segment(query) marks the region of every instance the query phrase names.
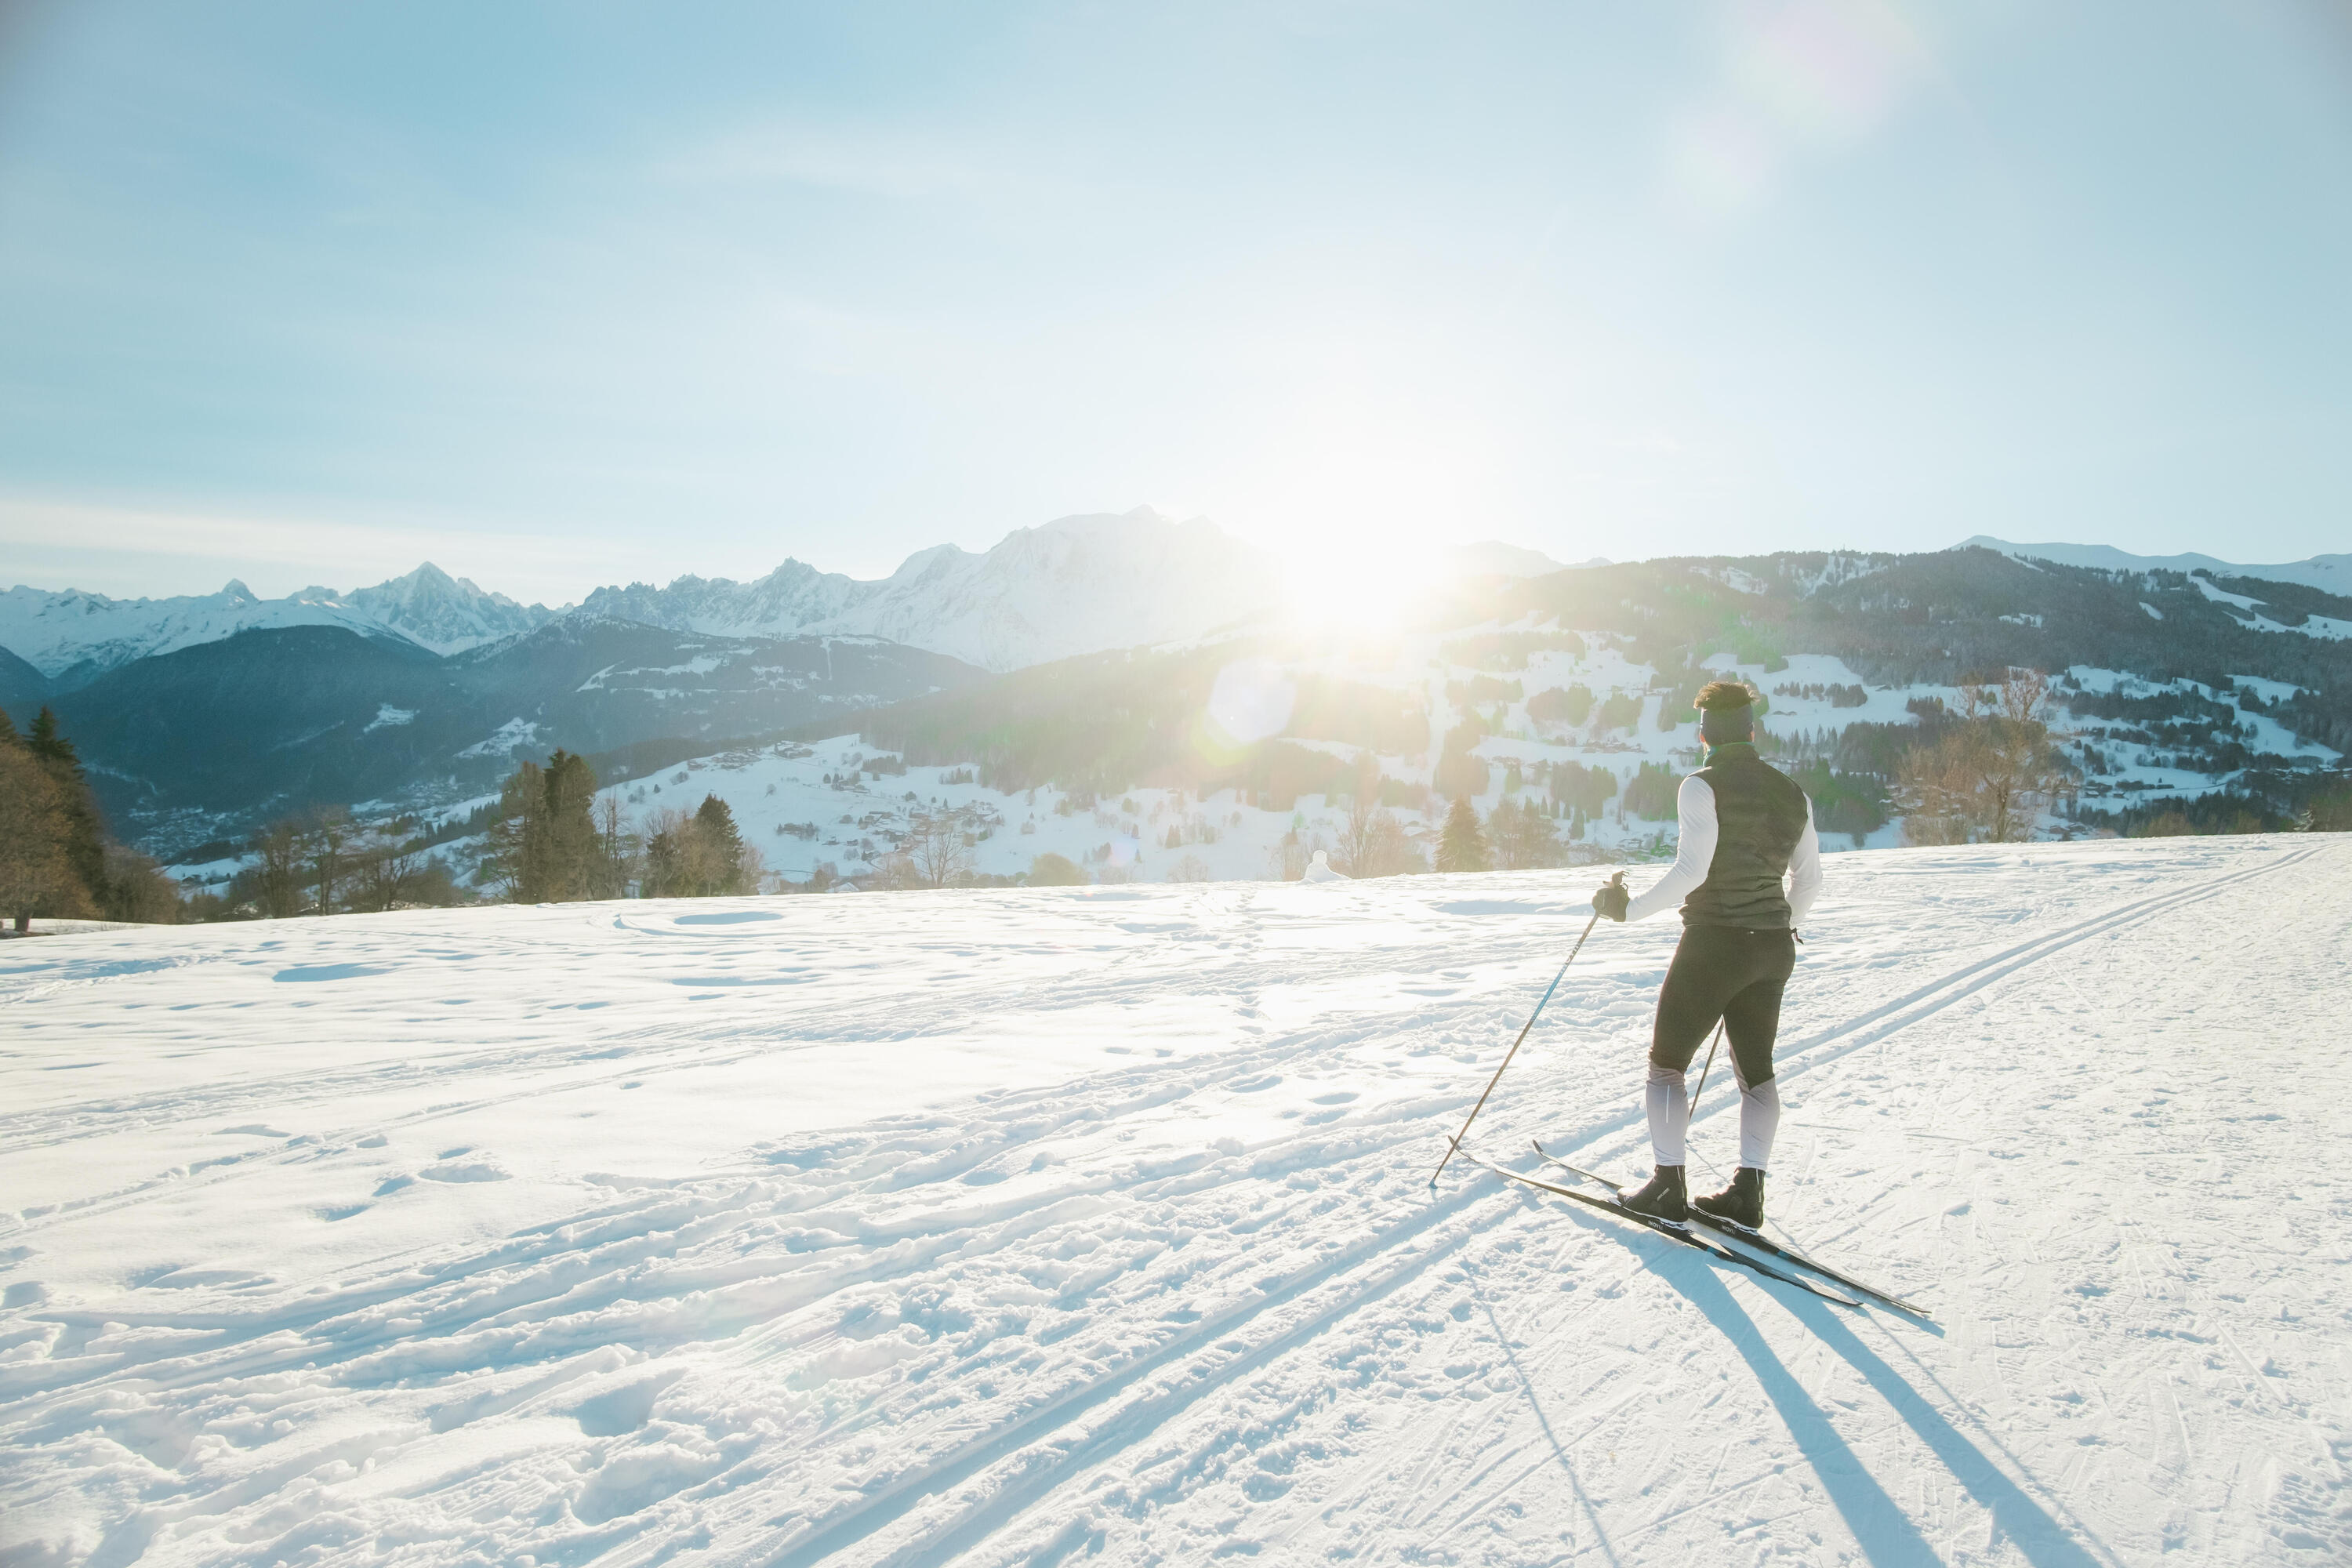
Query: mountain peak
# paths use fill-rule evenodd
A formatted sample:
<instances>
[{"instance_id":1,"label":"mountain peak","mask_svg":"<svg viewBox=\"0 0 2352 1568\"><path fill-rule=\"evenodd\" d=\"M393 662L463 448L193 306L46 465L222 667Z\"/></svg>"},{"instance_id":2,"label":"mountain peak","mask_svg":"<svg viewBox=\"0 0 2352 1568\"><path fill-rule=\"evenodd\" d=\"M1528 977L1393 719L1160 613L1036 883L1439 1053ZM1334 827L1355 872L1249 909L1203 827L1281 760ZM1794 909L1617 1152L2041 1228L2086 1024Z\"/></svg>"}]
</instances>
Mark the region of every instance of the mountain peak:
<instances>
[{"instance_id":1,"label":"mountain peak","mask_svg":"<svg viewBox=\"0 0 2352 1568\"><path fill-rule=\"evenodd\" d=\"M379 625L436 652L448 654L509 637L545 624L555 616L542 605L524 606L506 595L484 591L467 578L455 578L428 560L405 574L351 594L349 603Z\"/></svg>"}]
</instances>

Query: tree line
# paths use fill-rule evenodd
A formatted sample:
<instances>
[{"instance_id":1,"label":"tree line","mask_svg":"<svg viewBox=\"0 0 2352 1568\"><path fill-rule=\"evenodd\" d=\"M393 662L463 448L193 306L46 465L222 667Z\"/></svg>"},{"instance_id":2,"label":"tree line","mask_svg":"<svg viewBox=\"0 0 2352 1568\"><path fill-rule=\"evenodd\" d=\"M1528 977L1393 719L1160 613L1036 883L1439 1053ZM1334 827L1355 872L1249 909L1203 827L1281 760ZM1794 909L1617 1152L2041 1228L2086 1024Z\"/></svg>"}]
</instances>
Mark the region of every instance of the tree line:
<instances>
[{"instance_id":1,"label":"tree line","mask_svg":"<svg viewBox=\"0 0 2352 1568\"><path fill-rule=\"evenodd\" d=\"M45 705L27 730L20 734L6 713L0 710L0 913L21 936L36 917L169 923L180 918L178 890L152 859L118 843L109 832L73 743L60 732L55 713Z\"/></svg>"},{"instance_id":2,"label":"tree line","mask_svg":"<svg viewBox=\"0 0 2352 1568\"><path fill-rule=\"evenodd\" d=\"M559 748L543 766L525 760L503 784L479 878L509 901L534 903L612 899L635 892L646 898L726 896L759 892L765 870L759 849L745 841L725 800L709 794L693 813L656 806L635 825L625 819L617 798L597 798L598 780L584 758Z\"/></svg>"}]
</instances>

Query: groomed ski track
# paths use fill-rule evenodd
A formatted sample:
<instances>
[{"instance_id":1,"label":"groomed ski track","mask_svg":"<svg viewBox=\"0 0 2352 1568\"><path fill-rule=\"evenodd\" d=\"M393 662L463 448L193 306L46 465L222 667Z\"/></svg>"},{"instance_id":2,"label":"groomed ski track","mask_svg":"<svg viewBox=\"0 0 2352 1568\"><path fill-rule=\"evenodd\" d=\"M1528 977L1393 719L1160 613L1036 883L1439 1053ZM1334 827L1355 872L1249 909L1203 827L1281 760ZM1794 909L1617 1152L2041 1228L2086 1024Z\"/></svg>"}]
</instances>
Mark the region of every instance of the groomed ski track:
<instances>
[{"instance_id":1,"label":"groomed ski track","mask_svg":"<svg viewBox=\"0 0 2352 1568\"><path fill-rule=\"evenodd\" d=\"M1098 1562L2124 1563L2336 1562L2352 1553L2345 1110L2336 1091L2352 939L2352 840L2314 835L1834 856L1784 1020L1773 1214L1806 1248L1917 1300L1937 1321L1844 1310L1458 1164L1432 1194L1427 1173L1586 918L1591 871L1387 881L574 906L81 935L0 945L0 1563L1042 1563ZM1645 1165L1635 1101L1651 999L1676 933L1663 921L1597 931L1471 1136L1485 1156L1534 1170L1530 1137L1583 1164L1633 1174ZM1694 1180L1729 1164L1737 1097L1726 1077L1693 1122Z\"/></svg>"}]
</instances>

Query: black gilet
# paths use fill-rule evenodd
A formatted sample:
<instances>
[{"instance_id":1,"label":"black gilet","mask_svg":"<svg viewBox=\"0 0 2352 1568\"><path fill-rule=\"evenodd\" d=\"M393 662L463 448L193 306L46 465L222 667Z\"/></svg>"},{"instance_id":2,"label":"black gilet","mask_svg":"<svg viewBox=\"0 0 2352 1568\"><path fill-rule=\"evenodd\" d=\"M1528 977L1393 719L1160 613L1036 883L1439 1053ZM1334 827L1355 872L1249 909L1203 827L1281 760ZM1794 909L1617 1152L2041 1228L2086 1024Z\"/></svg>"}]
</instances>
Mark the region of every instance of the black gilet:
<instances>
[{"instance_id":1,"label":"black gilet","mask_svg":"<svg viewBox=\"0 0 2352 1568\"><path fill-rule=\"evenodd\" d=\"M1714 747L1707 764L1696 773L1713 791L1718 830L1717 843L1705 880L1685 899L1682 909L1685 925L1769 930L1790 929L1792 918L1782 883L1787 868L1807 822L1807 803L1801 785L1762 760L1753 743L1735 742Z\"/></svg>"}]
</instances>

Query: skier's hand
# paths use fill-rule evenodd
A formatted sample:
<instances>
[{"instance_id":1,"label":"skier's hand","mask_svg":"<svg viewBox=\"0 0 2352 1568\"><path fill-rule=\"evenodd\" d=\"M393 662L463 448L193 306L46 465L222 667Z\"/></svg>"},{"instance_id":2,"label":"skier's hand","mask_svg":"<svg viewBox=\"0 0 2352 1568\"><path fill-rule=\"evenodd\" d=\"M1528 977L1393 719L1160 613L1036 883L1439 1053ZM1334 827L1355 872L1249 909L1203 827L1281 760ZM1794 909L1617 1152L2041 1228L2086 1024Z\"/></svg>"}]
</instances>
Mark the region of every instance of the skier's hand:
<instances>
[{"instance_id":1,"label":"skier's hand","mask_svg":"<svg viewBox=\"0 0 2352 1568\"><path fill-rule=\"evenodd\" d=\"M1599 888L1592 896L1591 906L1599 914L1621 923L1626 920L1630 902L1630 898L1622 871Z\"/></svg>"}]
</instances>

